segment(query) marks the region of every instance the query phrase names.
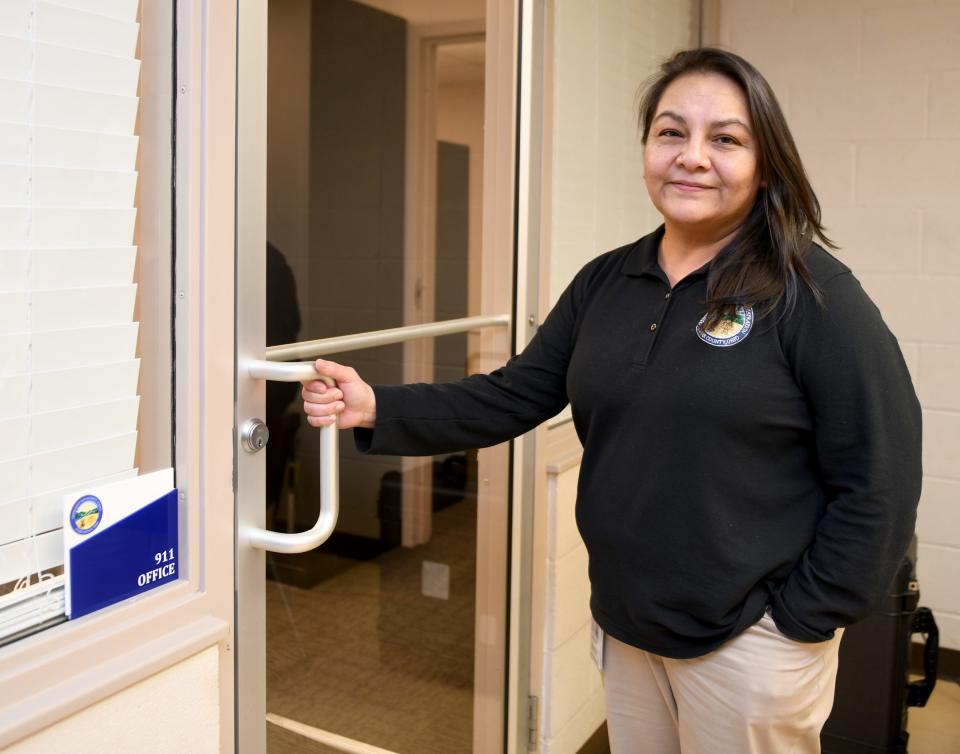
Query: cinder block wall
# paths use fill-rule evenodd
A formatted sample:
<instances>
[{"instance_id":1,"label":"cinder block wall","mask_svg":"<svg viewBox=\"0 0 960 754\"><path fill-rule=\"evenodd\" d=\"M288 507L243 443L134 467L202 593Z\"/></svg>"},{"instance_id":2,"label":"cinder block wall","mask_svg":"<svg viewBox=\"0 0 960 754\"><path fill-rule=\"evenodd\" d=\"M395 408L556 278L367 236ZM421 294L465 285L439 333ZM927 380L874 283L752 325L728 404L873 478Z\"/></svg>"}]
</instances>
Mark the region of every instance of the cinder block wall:
<instances>
[{"instance_id":1,"label":"cinder block wall","mask_svg":"<svg viewBox=\"0 0 960 754\"><path fill-rule=\"evenodd\" d=\"M647 197L643 179L642 150L636 123L636 92L645 79L654 73L661 60L676 50L696 43L698 19L694 0L601 0L592 3L579 0L555 0L553 7L553 71L551 239L549 253L549 303L553 305L572 278L589 259L631 241L653 230L663 221Z\"/></svg>"},{"instance_id":2,"label":"cinder block wall","mask_svg":"<svg viewBox=\"0 0 960 754\"><path fill-rule=\"evenodd\" d=\"M853 269L899 339L923 405L925 478L918 525L919 546L918 567L923 603L935 610L943 646L960 650L960 593L955 580L960 568L960 324L956 302L960 280L960 3L940 0L718 0L706 15L705 42L717 42L751 60L771 81L784 108L820 200L829 234L843 247L837 255Z\"/></svg>"}]
</instances>

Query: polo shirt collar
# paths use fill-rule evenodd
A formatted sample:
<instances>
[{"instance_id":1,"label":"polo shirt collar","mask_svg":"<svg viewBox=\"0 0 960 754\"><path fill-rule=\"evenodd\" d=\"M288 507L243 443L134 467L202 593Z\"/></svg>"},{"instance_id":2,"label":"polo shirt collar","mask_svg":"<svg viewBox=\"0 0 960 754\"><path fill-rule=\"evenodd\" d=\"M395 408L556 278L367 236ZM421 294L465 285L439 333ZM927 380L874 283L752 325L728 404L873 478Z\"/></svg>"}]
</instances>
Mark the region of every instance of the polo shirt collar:
<instances>
[{"instance_id":1,"label":"polo shirt collar","mask_svg":"<svg viewBox=\"0 0 960 754\"><path fill-rule=\"evenodd\" d=\"M665 227L662 223L656 230L638 240L627 255L621 267L621 272L628 276L645 276L654 277L666 282L667 278L658 262L659 247L665 231ZM692 279L708 275L711 262L709 262L687 275L683 280L688 282Z\"/></svg>"}]
</instances>

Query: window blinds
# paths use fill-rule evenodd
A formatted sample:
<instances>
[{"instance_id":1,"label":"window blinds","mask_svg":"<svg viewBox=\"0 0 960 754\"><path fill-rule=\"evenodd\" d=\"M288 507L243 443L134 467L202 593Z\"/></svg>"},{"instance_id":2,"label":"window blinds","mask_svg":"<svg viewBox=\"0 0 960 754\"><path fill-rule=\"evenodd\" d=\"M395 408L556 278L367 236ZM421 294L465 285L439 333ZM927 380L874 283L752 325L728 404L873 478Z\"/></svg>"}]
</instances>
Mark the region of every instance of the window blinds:
<instances>
[{"instance_id":1,"label":"window blinds","mask_svg":"<svg viewBox=\"0 0 960 754\"><path fill-rule=\"evenodd\" d=\"M0 400L0 553L0 642L62 614L62 503L62 496L75 488L133 476L138 411L135 304L134 245L139 62L136 57L139 26L136 20L138 0L1 0L0 7Z\"/></svg>"}]
</instances>

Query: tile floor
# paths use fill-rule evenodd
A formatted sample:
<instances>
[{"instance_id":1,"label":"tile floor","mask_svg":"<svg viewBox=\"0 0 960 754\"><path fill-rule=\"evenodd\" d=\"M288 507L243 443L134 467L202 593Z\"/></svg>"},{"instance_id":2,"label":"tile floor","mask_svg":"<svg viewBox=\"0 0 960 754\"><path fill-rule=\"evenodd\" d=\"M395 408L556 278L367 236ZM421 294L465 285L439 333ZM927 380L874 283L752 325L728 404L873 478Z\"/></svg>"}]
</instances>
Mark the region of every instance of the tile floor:
<instances>
[{"instance_id":1,"label":"tile floor","mask_svg":"<svg viewBox=\"0 0 960 754\"><path fill-rule=\"evenodd\" d=\"M306 589L267 580L267 711L402 754L456 754L470 751L472 742L476 502L468 499L434 513L432 542L414 549L394 548L371 560L326 564L325 571L335 574ZM268 751L272 754L327 754L333 750L268 724ZM444 600L422 594L424 560L449 567L449 596Z\"/></svg>"},{"instance_id":2,"label":"tile floor","mask_svg":"<svg viewBox=\"0 0 960 754\"><path fill-rule=\"evenodd\" d=\"M908 712L909 754L960 754L960 682L940 678L926 707L922 708L911 708Z\"/></svg>"}]
</instances>

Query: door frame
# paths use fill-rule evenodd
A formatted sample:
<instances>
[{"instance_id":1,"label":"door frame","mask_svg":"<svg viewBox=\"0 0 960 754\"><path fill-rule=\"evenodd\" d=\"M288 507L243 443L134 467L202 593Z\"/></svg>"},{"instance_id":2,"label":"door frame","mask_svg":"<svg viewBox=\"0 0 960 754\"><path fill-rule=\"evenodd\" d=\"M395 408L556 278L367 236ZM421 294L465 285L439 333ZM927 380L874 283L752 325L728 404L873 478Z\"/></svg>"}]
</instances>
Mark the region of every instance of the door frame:
<instances>
[{"instance_id":1,"label":"door frame","mask_svg":"<svg viewBox=\"0 0 960 754\"><path fill-rule=\"evenodd\" d=\"M235 497L235 685L234 712L235 752L258 754L266 751L266 645L265 552L245 541L243 532L265 526L265 453L246 453L239 439L239 428L248 417L265 417L265 383L242 375L244 362L264 357L266 308L264 279L266 238L267 98L268 0L237 0L235 89L236 93L235 278L235 378L234 382L235 412L233 430Z\"/></svg>"},{"instance_id":2,"label":"door frame","mask_svg":"<svg viewBox=\"0 0 960 754\"><path fill-rule=\"evenodd\" d=\"M266 747L266 717L265 554L244 540L243 531L264 526L264 455L244 451L237 430L247 418L264 416L265 384L244 376L244 363L265 356L265 301L263 295L249 295L262 286L266 237L267 0L237 0L236 39L236 251L234 472L236 549L235 556L235 747L238 752L263 752ZM519 630L530 607L519 599L520 584L529 583L529 555L517 550L516 511L533 503L523 482L525 462L516 462L532 439L507 444L482 450L478 464L491 471L479 479L477 552L487 562L495 564L481 586L479 578L476 605L474 748L476 754L518 750L517 720L526 718L527 681L519 683L515 674L507 684L507 668L529 669L529 634L524 642ZM527 269L526 259L517 260L515 235L518 44L520 0L487 0L484 129L483 231L480 314L511 312L526 311L527 291L521 291L513 272ZM497 368L528 339L532 326L523 325L509 333L500 329L483 331L479 338L480 355L475 366L480 372ZM512 539L514 567L510 567L508 546ZM508 490L506 501L494 490ZM502 286L503 279L515 280L513 286ZM511 507L509 497L525 504Z\"/></svg>"}]
</instances>

